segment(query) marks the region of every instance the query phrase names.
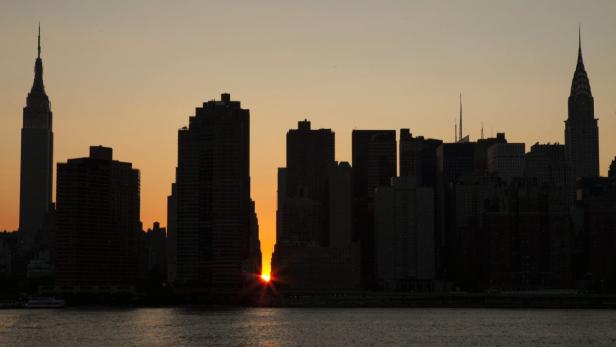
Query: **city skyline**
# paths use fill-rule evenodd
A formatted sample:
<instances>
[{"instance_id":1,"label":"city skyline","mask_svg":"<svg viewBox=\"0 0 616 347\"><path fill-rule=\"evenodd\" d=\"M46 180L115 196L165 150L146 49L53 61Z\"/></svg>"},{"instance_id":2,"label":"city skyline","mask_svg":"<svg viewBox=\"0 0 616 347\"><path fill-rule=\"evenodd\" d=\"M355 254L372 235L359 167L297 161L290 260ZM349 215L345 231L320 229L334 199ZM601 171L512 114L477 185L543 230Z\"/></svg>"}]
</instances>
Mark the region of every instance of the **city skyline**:
<instances>
[{"instance_id":1,"label":"city skyline","mask_svg":"<svg viewBox=\"0 0 616 347\"><path fill-rule=\"evenodd\" d=\"M405 71L389 82L389 76L363 84L356 71L367 62L359 59L345 67L318 62L313 73L323 83L321 91L308 88L304 99L288 98L290 92L283 90L294 86L296 80L277 74L273 82L286 82L272 89L259 90L258 80L266 76L253 76L246 87L240 80L207 79L207 72L221 64L220 60L208 67L207 53L201 61L206 72L191 71L204 79L199 89L184 88L178 79L169 99L157 99L157 94L164 90L148 90L134 99L122 94L127 88L109 89L122 77L135 73L134 78L142 83L159 81L136 67L137 60L128 59L124 70L108 71L109 62L119 65L118 56L102 54L91 64L69 66L58 64L62 57L62 36L43 20L43 53L47 91L53 103L56 140L56 162L84 155L83 149L90 145L101 144L117 148L118 157L133 163L142 170L142 221L145 226L157 220L166 225L166 197L169 193L175 165L176 140L174 136L196 104L225 92L235 95L253 113L251 138L252 196L255 201L260 226L263 256L266 273L275 236L276 184L276 168L284 165L284 134L300 119L308 118L320 127L330 128L338 134L336 161L350 161L351 129L385 129L410 128L412 133L450 142L458 106L458 90L464 92L465 132L475 139L479 137L480 122L484 122L487 135L503 130L513 142L525 142L528 150L535 142L563 142L563 122L566 118L566 102L576 59L577 43L577 22L559 28L558 49L541 49L537 57L551 61L554 65L525 61L509 67L518 72L531 65L539 81L543 76L558 77L538 86L522 78L485 76L497 67L491 66L476 71L475 81L462 72L464 63L482 53L472 49L461 56L461 66L454 67L450 74L460 77L444 83L442 88L436 86L438 78L428 83L428 92L420 93L427 79L415 79L403 65L393 65ZM3 128L1 156L8 158L2 171L2 181L15 184L3 184L0 202L0 229L17 230L19 166L18 139L21 108L24 104L22 87L32 82L32 54L23 61L16 59L33 50L28 44L36 32L32 29L18 35L25 40L14 39L11 44L23 47L15 57L11 55L8 84L2 83L0 89L9 99L0 110L8 122ZM616 148L615 140L606 135L615 125L613 90L616 78L606 62L616 55L608 41L599 41L595 23L583 24L582 35L585 62L596 100L596 115L600 120L601 175L606 174ZM83 52L69 51L65 56L70 61L81 53L86 57L105 47L112 50L117 47L113 41L105 42L104 36L94 31L95 42L83 45ZM507 119L515 110L523 112L533 111L525 117L526 130L516 126ZM81 88L79 73L101 77L102 70L109 74L106 80L90 81ZM367 98L357 89L364 85L369 90L380 87L374 98ZM489 81L498 87L514 86L510 92L488 92ZM443 73L451 66L435 63L425 70ZM164 64L159 60L158 71L169 79L178 66L163 71ZM138 142L126 140L138 129L143 132ZM523 105L507 109L515 95ZM140 48L120 46L129 56ZM317 82L305 80L299 80L300 89ZM86 100L78 89L91 90L90 98ZM120 101L114 106L107 105L106 99ZM545 97L533 96L535 86ZM158 118L154 122L146 117L150 112ZM504 58L501 67L507 67L508 58ZM534 41L528 46L537 48L538 42ZM610 35L608 30L602 33L604 39ZM527 49L526 55L532 56L533 50ZM546 92L546 84L555 88ZM151 152L144 152L147 148L158 148ZM404 51L401 57L413 56ZM276 101L282 101L282 107L277 107ZM77 119L80 113L87 119ZM293 67L282 64L285 70ZM430 110L429 101L435 102ZM416 104L418 111L411 110Z\"/></svg>"}]
</instances>

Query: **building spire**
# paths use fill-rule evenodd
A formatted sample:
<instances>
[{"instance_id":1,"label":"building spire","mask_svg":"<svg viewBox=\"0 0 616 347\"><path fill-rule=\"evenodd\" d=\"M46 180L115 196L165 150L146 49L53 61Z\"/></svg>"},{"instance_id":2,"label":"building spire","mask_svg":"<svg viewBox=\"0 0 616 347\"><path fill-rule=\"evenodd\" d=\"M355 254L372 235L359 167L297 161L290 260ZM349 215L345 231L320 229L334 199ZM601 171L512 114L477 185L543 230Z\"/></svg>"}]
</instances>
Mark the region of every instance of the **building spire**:
<instances>
[{"instance_id":1,"label":"building spire","mask_svg":"<svg viewBox=\"0 0 616 347\"><path fill-rule=\"evenodd\" d=\"M463 119L462 102L462 98L461 91L459 95L460 99L460 103L459 108L460 108L459 113L459 140L462 140L463 136Z\"/></svg>"},{"instance_id":2,"label":"building spire","mask_svg":"<svg viewBox=\"0 0 616 347\"><path fill-rule=\"evenodd\" d=\"M578 55L577 62L572 82L571 91L570 97L571 96L575 98L580 94L584 94L592 96L590 85L587 73L584 65L582 52L581 39L581 24L578 27Z\"/></svg>"},{"instance_id":3,"label":"building spire","mask_svg":"<svg viewBox=\"0 0 616 347\"><path fill-rule=\"evenodd\" d=\"M483 120L481 123L481 139L484 139L484 129Z\"/></svg>"},{"instance_id":4,"label":"building spire","mask_svg":"<svg viewBox=\"0 0 616 347\"><path fill-rule=\"evenodd\" d=\"M583 66L582 50L581 43L581 24L579 24L578 29L578 44L579 42L578 51L578 60L577 64Z\"/></svg>"},{"instance_id":5,"label":"building spire","mask_svg":"<svg viewBox=\"0 0 616 347\"><path fill-rule=\"evenodd\" d=\"M37 58L40 58L41 50L41 34L40 27L40 23L39 21L38 28L38 54Z\"/></svg>"},{"instance_id":6,"label":"building spire","mask_svg":"<svg viewBox=\"0 0 616 347\"><path fill-rule=\"evenodd\" d=\"M39 22L38 31L38 44L37 48L38 50L38 54L35 63L35 73L34 80L31 92L40 93L45 93L45 90L43 80L43 67L42 60L40 56L41 52L40 35L40 24Z\"/></svg>"}]
</instances>

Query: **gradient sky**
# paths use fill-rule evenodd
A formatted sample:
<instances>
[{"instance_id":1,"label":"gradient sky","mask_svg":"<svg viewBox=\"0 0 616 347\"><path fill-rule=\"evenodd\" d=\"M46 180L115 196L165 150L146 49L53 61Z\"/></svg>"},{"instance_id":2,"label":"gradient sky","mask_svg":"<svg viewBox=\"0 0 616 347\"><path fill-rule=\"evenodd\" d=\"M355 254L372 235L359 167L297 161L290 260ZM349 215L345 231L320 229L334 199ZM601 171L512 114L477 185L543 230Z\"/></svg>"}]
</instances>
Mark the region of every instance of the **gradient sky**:
<instances>
[{"instance_id":1,"label":"gradient sky","mask_svg":"<svg viewBox=\"0 0 616 347\"><path fill-rule=\"evenodd\" d=\"M252 195L256 202L266 272L269 268L269 259L275 239L276 168L285 165L285 133L301 119L309 118L315 128L331 128L336 133L336 160L350 160L351 129L409 127L414 134L453 140L454 120L458 111L458 91L464 93L465 133L477 139L483 120L486 134L505 130L509 141L526 142L528 148L536 142L563 142L566 103L576 59L578 22L582 24L584 58L593 91L600 132L601 174L605 174L616 153L616 138L610 134L616 129L616 1L493 1L207 1L5 1L0 8L0 159L0 229L17 229L21 112L33 79L37 22L41 20L45 86L54 112L55 161L87 155L89 145L113 146L115 159L132 162L141 172L142 219L145 227L157 220L166 225L166 202L177 161L177 131L200 104L228 92L251 111L251 161Z\"/></svg>"}]
</instances>

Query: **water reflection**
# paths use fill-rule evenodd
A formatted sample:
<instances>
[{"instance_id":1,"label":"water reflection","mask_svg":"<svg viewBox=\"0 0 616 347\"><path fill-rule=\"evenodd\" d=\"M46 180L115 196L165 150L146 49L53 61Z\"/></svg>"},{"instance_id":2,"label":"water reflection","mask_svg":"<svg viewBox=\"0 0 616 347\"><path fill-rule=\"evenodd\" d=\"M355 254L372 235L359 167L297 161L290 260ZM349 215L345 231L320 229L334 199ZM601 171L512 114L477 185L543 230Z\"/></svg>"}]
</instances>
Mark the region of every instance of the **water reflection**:
<instances>
[{"instance_id":1,"label":"water reflection","mask_svg":"<svg viewBox=\"0 0 616 347\"><path fill-rule=\"evenodd\" d=\"M260 308L248 309L153 308L149 309L77 309L51 310L0 310L0 346L28 346L37 345L60 346L206 346L233 345L237 346L358 345L440 345L445 346L478 345L521 346L534 345L616 345L616 332L613 328L616 312L605 310L497 310L475 309L291 309Z\"/></svg>"}]
</instances>

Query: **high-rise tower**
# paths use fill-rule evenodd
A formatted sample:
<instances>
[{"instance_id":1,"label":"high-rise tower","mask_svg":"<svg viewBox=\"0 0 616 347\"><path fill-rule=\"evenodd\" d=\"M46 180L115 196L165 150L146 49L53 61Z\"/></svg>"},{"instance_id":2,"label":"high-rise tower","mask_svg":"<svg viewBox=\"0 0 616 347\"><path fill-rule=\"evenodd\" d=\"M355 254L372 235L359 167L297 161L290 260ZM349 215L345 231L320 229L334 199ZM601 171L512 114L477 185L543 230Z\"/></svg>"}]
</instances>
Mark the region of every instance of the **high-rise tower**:
<instances>
[{"instance_id":1,"label":"high-rise tower","mask_svg":"<svg viewBox=\"0 0 616 347\"><path fill-rule=\"evenodd\" d=\"M224 93L219 101L209 101L195 109L195 115L190 117L188 126L178 131L178 162L173 200L175 210L172 215L177 246L177 273L176 284L181 287L189 287L193 290L237 290L261 274L250 273L251 255L251 227L257 228L250 193L249 158L249 126L250 110L241 108L240 101L232 101L230 94Z\"/></svg>"},{"instance_id":2,"label":"high-rise tower","mask_svg":"<svg viewBox=\"0 0 616 347\"><path fill-rule=\"evenodd\" d=\"M138 272L138 239L141 231L140 214L140 172L129 163L113 160L113 148L99 146L91 146L89 156L84 158L69 159L66 163L57 163L57 221L56 244L56 283L62 291L77 293L81 291L102 293L134 291Z\"/></svg>"},{"instance_id":3,"label":"high-rise tower","mask_svg":"<svg viewBox=\"0 0 616 347\"><path fill-rule=\"evenodd\" d=\"M578 59L572 82L570 95L568 101L568 118L565 122L565 141L567 158L572 168L571 175L574 180L579 177L595 177L599 176L599 152L598 129L597 120L594 116L594 99L592 95L589 80L583 62L581 44L581 34L579 40Z\"/></svg>"},{"instance_id":4,"label":"high-rise tower","mask_svg":"<svg viewBox=\"0 0 616 347\"><path fill-rule=\"evenodd\" d=\"M40 35L40 26L39 24L38 41L38 54L35 64L35 75L33 85L27 99L27 103L23 110L23 125L21 135L20 204L19 229L26 241L31 241L38 230L43 224L45 216L51 206L52 184L53 147L52 114L49 99L45 91L43 80L43 68L41 56Z\"/></svg>"},{"instance_id":5,"label":"high-rise tower","mask_svg":"<svg viewBox=\"0 0 616 347\"><path fill-rule=\"evenodd\" d=\"M312 243L324 246L329 245L328 234L328 177L330 168L335 165L335 134L329 129L311 129L311 121L305 120L298 122L298 128L289 130L287 134L287 167L279 169L279 179L280 185L277 191L286 193L279 198L278 214L280 219L277 228L277 242L285 242Z\"/></svg>"}]
</instances>

